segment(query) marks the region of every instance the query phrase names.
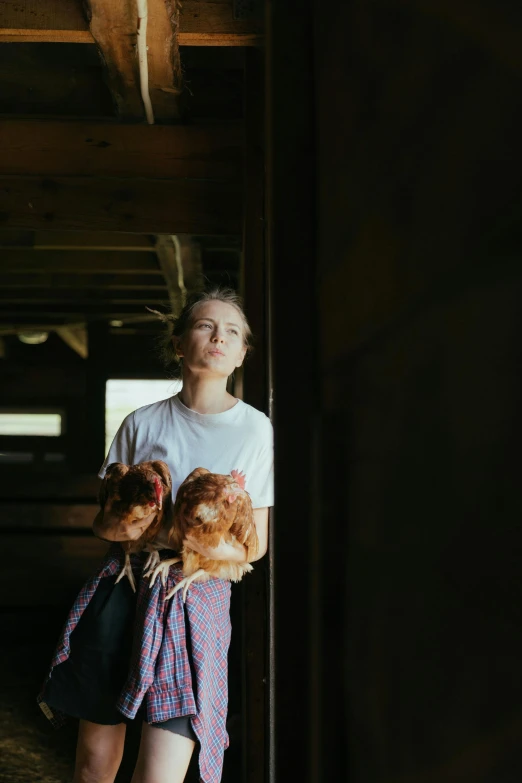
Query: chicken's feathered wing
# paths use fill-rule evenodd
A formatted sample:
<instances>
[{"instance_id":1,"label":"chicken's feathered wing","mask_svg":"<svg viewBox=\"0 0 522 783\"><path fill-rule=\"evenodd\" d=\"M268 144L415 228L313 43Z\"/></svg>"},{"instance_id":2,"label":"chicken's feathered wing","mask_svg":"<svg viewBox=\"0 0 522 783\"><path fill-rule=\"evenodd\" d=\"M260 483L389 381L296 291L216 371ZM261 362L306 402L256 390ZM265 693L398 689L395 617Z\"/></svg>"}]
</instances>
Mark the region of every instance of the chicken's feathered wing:
<instances>
[{"instance_id":1,"label":"chicken's feathered wing","mask_svg":"<svg viewBox=\"0 0 522 783\"><path fill-rule=\"evenodd\" d=\"M129 466L122 463L113 463L108 466L99 491L99 501L103 513L105 530L110 531L111 525L118 526L134 523L156 512L138 539L122 542L125 555L125 565L116 582L126 574L134 591L135 585L130 562L130 554L142 551L148 546L151 556L145 566L150 567L155 556L159 560L153 542L159 531L166 515L170 516L172 509L172 482L169 469L166 463L160 460L156 460Z\"/></svg>"},{"instance_id":2,"label":"chicken's feathered wing","mask_svg":"<svg viewBox=\"0 0 522 783\"><path fill-rule=\"evenodd\" d=\"M222 541L228 543L239 542L247 547L247 560L253 559L258 550L258 541L251 500L245 489L245 477L236 470L229 475L215 474L204 468L196 468L179 487L174 505L172 530L169 535L169 544L182 554L184 579L170 592L167 598L184 586L184 599L189 585L193 580L202 581L214 577L238 581L253 567L247 562L240 563L211 559L203 556L183 543L187 533L207 548L217 548ZM160 572L164 581L170 564L178 560L164 561L153 576L151 583Z\"/></svg>"}]
</instances>

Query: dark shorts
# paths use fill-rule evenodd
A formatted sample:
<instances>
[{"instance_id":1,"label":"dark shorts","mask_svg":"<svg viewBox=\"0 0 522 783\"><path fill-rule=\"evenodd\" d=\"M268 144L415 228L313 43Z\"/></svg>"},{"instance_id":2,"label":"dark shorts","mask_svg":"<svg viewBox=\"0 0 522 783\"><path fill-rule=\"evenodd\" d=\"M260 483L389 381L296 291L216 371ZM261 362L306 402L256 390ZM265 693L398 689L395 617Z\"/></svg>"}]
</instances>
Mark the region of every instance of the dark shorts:
<instances>
[{"instance_id":1,"label":"dark shorts","mask_svg":"<svg viewBox=\"0 0 522 783\"><path fill-rule=\"evenodd\" d=\"M127 678L131 651L136 599L127 578L115 585L115 577L106 577L101 579L99 586L70 637L70 654L68 659L54 668L52 674L45 687L43 699L51 707L70 716L104 725L112 725L131 722L114 707ZM149 724L197 741L189 716L172 718L164 722Z\"/></svg>"}]
</instances>

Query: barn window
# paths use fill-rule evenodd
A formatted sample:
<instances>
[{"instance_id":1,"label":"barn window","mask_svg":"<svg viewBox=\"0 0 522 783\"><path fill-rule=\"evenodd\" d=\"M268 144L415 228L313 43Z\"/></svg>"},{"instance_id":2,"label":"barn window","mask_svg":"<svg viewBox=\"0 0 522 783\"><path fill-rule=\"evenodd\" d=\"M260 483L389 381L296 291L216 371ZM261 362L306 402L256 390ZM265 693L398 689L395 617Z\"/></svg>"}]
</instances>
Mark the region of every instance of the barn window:
<instances>
[{"instance_id":1,"label":"barn window","mask_svg":"<svg viewBox=\"0 0 522 783\"><path fill-rule=\"evenodd\" d=\"M35 411L7 410L3 409L0 413L0 436L33 436L58 437L63 434L64 424L64 417L62 413L56 411L50 412Z\"/></svg>"},{"instance_id":2,"label":"barn window","mask_svg":"<svg viewBox=\"0 0 522 783\"><path fill-rule=\"evenodd\" d=\"M114 437L123 419L131 412L142 406L163 400L177 393L181 388L181 381L161 379L145 380L109 379L106 385L106 443L105 453L107 453Z\"/></svg>"}]
</instances>

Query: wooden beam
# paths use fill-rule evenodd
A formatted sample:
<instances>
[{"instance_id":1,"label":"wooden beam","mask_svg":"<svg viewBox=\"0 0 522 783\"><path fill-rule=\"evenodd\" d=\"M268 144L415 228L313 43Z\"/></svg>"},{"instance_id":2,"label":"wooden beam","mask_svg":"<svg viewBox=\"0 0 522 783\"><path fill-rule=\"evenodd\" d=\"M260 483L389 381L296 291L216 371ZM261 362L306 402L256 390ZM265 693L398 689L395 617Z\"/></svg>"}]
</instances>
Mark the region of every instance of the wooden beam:
<instances>
[{"instance_id":1,"label":"wooden beam","mask_svg":"<svg viewBox=\"0 0 522 783\"><path fill-rule=\"evenodd\" d=\"M15 250L11 249L2 252L1 261L1 270L2 274L12 273L16 275L21 274L60 274L65 273L71 276L91 274L104 275L130 275L138 273L147 276L152 283L163 282L159 265L155 253L130 253L122 251L90 251L77 252L73 250L31 250L23 249Z\"/></svg>"},{"instance_id":2,"label":"wooden beam","mask_svg":"<svg viewBox=\"0 0 522 783\"><path fill-rule=\"evenodd\" d=\"M184 303L186 292L183 279L183 271L179 241L175 235L157 236L155 248L159 263L167 286L169 297L171 310L176 316L180 313Z\"/></svg>"},{"instance_id":3,"label":"wooden beam","mask_svg":"<svg viewBox=\"0 0 522 783\"><path fill-rule=\"evenodd\" d=\"M12 503L3 502L0 517L0 532L3 528L10 527L20 529L48 528L79 529L91 528L95 517L99 509L96 503L62 504L44 503L46 504L16 502Z\"/></svg>"},{"instance_id":4,"label":"wooden beam","mask_svg":"<svg viewBox=\"0 0 522 783\"><path fill-rule=\"evenodd\" d=\"M48 228L63 230L101 230L146 233L235 234L241 231L241 186L212 180L121 179L101 177L57 177L49 178L0 175L0 226L17 229L41 230Z\"/></svg>"},{"instance_id":5,"label":"wooden beam","mask_svg":"<svg viewBox=\"0 0 522 783\"><path fill-rule=\"evenodd\" d=\"M117 290L106 291L102 289L78 289L74 290L66 289L28 289L15 292L11 291L4 291L0 293L0 307L4 313L6 309L15 307L19 310L25 307L34 311L45 309L52 310L54 305L59 309L64 307L87 311L99 309L114 309L123 305L133 305L136 310L145 312L145 306L152 302L161 305L169 305L167 290L163 289L154 293L147 291L134 291L130 292Z\"/></svg>"},{"instance_id":6,"label":"wooden beam","mask_svg":"<svg viewBox=\"0 0 522 783\"><path fill-rule=\"evenodd\" d=\"M63 327L56 330L56 332L61 339L73 350L85 360L88 356L88 347L87 330L84 328L79 328Z\"/></svg>"},{"instance_id":7,"label":"wooden beam","mask_svg":"<svg viewBox=\"0 0 522 783\"><path fill-rule=\"evenodd\" d=\"M7 290L15 292L19 289L26 291L42 289L50 289L54 291L65 289L79 290L101 288L106 291L138 291L157 292L156 296L167 295L165 281L158 276L128 273L124 274L108 274L50 273L45 272L37 273L25 273L13 272L4 274L2 270L0 274L0 292Z\"/></svg>"},{"instance_id":8,"label":"wooden beam","mask_svg":"<svg viewBox=\"0 0 522 783\"><path fill-rule=\"evenodd\" d=\"M92 251L100 251L153 252L153 240L151 236L132 234L90 231L86 232L66 232L46 231L40 232L24 231L26 232L0 230L0 250L9 249L59 250Z\"/></svg>"},{"instance_id":9,"label":"wooden beam","mask_svg":"<svg viewBox=\"0 0 522 783\"><path fill-rule=\"evenodd\" d=\"M239 123L184 126L160 126L128 125L82 121L50 121L3 119L0 125L1 173L11 175L134 177L146 177L163 179L188 178L222 179L228 181L241 181L241 127Z\"/></svg>"},{"instance_id":10,"label":"wooden beam","mask_svg":"<svg viewBox=\"0 0 522 783\"><path fill-rule=\"evenodd\" d=\"M65 3L61 0L4 0L0 5L0 42L65 42L94 44L94 39L83 11L81 0L69 0ZM241 20L235 19L233 1L217 2L210 0L185 0L182 5L179 16L178 45L183 46L257 46L263 45L263 20L250 18Z\"/></svg>"},{"instance_id":11,"label":"wooden beam","mask_svg":"<svg viewBox=\"0 0 522 783\"><path fill-rule=\"evenodd\" d=\"M100 51L106 70L107 81L119 116L126 119L139 119L144 117L143 103L140 91L140 79L137 55L137 34L138 24L137 5L135 0L85 0L90 23L90 30ZM147 37L149 90L155 116L159 119L166 120L178 119L180 115L177 97L181 92L181 68L178 45L176 37L179 13L177 3L166 0L148 0L148 18Z\"/></svg>"}]
</instances>

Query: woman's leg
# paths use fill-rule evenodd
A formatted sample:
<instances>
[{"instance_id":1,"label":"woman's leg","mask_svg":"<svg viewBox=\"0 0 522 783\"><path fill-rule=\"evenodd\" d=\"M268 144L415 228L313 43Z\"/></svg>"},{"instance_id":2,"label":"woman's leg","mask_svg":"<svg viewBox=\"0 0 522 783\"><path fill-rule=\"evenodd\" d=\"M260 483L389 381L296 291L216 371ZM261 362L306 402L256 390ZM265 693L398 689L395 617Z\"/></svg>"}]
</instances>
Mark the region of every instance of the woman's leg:
<instances>
[{"instance_id":1,"label":"woman's leg","mask_svg":"<svg viewBox=\"0 0 522 783\"><path fill-rule=\"evenodd\" d=\"M185 737L167 730L143 723L139 755L131 783L183 783L190 761L195 744L195 742Z\"/></svg>"},{"instance_id":2,"label":"woman's leg","mask_svg":"<svg viewBox=\"0 0 522 783\"><path fill-rule=\"evenodd\" d=\"M73 783L113 783L122 760L126 728L124 723L113 725L103 725L84 720L80 720L77 748L75 770Z\"/></svg>"}]
</instances>

